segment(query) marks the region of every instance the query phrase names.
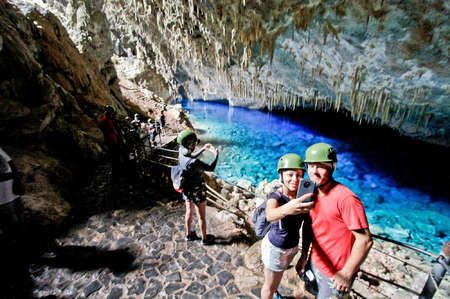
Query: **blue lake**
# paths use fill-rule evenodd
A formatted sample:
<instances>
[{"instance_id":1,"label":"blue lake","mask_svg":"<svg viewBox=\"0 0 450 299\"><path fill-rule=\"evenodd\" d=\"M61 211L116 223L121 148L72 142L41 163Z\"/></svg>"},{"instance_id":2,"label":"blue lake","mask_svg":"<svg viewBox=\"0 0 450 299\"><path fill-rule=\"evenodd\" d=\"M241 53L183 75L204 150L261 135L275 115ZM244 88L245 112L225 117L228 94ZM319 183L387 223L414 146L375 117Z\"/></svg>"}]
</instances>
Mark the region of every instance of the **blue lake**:
<instances>
[{"instance_id":1,"label":"blue lake","mask_svg":"<svg viewBox=\"0 0 450 299\"><path fill-rule=\"evenodd\" d=\"M437 156L449 153L447 149L425 153L421 149L416 152L414 143L400 144L390 144L397 137L368 136L366 131L343 129L328 124L323 126L300 121L296 118L244 108L234 107L221 103L197 101L183 101L183 108L189 112L189 117L197 131L202 142L209 142L220 148L220 156L216 171L217 175L233 183L242 178L250 181L255 186L266 177L270 181L277 178L276 164L280 156L289 152L297 153L304 157L305 150L309 145L319 142L325 142L333 145L338 153L338 165L335 174L336 179L350 188L360 197L364 204L372 232L438 253L450 235L450 201L448 197L448 175L443 177L438 174L440 160L444 164L449 161L446 156L443 162ZM432 156L430 162L417 155Z\"/></svg>"}]
</instances>

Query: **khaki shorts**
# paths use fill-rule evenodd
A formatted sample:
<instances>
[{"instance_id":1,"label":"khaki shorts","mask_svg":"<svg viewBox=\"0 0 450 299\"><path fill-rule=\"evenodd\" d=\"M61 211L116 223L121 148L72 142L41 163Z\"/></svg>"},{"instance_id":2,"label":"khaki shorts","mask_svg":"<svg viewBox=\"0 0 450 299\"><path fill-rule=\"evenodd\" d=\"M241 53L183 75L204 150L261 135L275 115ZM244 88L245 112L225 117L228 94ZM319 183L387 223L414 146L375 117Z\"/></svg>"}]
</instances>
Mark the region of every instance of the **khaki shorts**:
<instances>
[{"instance_id":1,"label":"khaki shorts","mask_svg":"<svg viewBox=\"0 0 450 299\"><path fill-rule=\"evenodd\" d=\"M268 234L267 233L262 241L261 246L261 253L262 261L265 267L270 270L276 272L280 272L286 270L289 265L292 261L295 255L298 251L298 246L288 249L282 249L275 246L270 242L268 238Z\"/></svg>"}]
</instances>

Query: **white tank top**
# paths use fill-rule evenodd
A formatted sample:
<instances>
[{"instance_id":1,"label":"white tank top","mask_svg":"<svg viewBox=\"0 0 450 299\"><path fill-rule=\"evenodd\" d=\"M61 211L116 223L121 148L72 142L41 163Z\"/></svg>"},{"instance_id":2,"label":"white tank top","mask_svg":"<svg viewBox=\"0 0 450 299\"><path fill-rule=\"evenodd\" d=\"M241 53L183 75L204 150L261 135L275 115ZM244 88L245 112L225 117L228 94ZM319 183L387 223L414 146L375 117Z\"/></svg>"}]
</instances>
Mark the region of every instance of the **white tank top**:
<instances>
[{"instance_id":1,"label":"white tank top","mask_svg":"<svg viewBox=\"0 0 450 299\"><path fill-rule=\"evenodd\" d=\"M13 201L14 200L20 196L13 193L13 179L7 179L9 180L0 181L0 205L6 204ZM6 174L11 174L12 170L9 164L11 160L11 158L4 152L2 148L0 148L0 173L1 175Z\"/></svg>"}]
</instances>

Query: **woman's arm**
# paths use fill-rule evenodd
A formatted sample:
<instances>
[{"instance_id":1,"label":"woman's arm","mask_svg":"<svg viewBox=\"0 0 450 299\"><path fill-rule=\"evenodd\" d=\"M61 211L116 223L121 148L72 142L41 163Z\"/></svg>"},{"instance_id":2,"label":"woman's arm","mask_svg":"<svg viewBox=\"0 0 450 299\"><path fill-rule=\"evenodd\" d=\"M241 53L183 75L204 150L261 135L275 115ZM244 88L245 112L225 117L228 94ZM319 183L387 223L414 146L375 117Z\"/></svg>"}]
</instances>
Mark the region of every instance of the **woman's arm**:
<instances>
[{"instance_id":1,"label":"woman's arm","mask_svg":"<svg viewBox=\"0 0 450 299\"><path fill-rule=\"evenodd\" d=\"M206 148L204 145L203 147L196 151L192 152L189 156L193 158L197 158Z\"/></svg>"},{"instance_id":2,"label":"woman's arm","mask_svg":"<svg viewBox=\"0 0 450 299\"><path fill-rule=\"evenodd\" d=\"M269 222L278 220L283 218L289 215L295 215L308 213L313 206L315 202L303 203L303 200L312 196L312 193L308 193L298 198L290 200L289 202L279 207L277 200L273 198L269 198L266 205L266 218Z\"/></svg>"}]
</instances>

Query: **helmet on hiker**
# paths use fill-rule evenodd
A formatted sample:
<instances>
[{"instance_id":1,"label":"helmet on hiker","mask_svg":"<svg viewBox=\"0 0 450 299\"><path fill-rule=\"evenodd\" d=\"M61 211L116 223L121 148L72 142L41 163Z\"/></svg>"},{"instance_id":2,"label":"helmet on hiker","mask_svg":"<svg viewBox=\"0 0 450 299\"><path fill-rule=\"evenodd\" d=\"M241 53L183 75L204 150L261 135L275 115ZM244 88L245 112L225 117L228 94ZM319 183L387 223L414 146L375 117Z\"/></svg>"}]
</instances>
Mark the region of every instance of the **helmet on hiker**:
<instances>
[{"instance_id":1,"label":"helmet on hiker","mask_svg":"<svg viewBox=\"0 0 450 299\"><path fill-rule=\"evenodd\" d=\"M298 155L293 153L289 153L284 155L279 159L277 166L277 171L279 172L283 170L290 169L298 169L305 170L304 162L302 158Z\"/></svg>"},{"instance_id":2,"label":"helmet on hiker","mask_svg":"<svg viewBox=\"0 0 450 299\"><path fill-rule=\"evenodd\" d=\"M181 145L186 146L188 140L192 139L197 140L197 136L196 135L192 130L186 129L179 133L179 134L177 138L177 143Z\"/></svg>"},{"instance_id":3,"label":"helmet on hiker","mask_svg":"<svg viewBox=\"0 0 450 299\"><path fill-rule=\"evenodd\" d=\"M306 156L305 163L327 162L336 163L337 161L337 155L335 149L330 145L326 143L318 143L311 145L306 151Z\"/></svg>"},{"instance_id":4,"label":"helmet on hiker","mask_svg":"<svg viewBox=\"0 0 450 299\"><path fill-rule=\"evenodd\" d=\"M110 105L105 105L105 109L104 107L105 113L107 113L111 114L111 115L116 113L116 111L114 107Z\"/></svg>"}]
</instances>

